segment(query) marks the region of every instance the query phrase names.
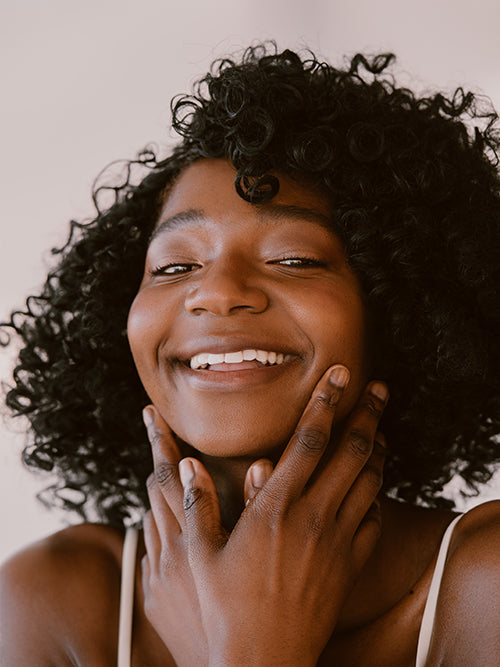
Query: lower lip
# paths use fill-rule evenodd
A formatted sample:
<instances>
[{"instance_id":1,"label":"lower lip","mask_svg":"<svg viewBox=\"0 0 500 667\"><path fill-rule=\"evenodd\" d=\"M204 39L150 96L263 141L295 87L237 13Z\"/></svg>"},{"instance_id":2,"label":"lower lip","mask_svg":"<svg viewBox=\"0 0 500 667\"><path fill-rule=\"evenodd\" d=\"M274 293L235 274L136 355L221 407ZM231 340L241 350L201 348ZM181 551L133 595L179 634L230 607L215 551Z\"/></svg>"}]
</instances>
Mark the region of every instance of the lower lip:
<instances>
[{"instance_id":1,"label":"lower lip","mask_svg":"<svg viewBox=\"0 0 500 667\"><path fill-rule=\"evenodd\" d=\"M193 388L201 390L231 391L248 388L276 380L298 362L298 357L293 357L283 363L269 366L259 366L243 367L245 362L238 364L220 364L218 370L202 369L193 369L183 364L178 364L177 371Z\"/></svg>"}]
</instances>

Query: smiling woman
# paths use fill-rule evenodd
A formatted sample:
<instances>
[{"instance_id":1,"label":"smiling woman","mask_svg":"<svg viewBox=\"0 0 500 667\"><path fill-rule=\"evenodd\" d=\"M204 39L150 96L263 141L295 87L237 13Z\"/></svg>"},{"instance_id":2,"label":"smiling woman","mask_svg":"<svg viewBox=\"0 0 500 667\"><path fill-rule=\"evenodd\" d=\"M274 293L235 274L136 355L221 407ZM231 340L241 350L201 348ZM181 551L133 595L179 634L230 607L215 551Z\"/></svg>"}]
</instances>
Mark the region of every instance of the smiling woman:
<instances>
[{"instance_id":1,"label":"smiling woman","mask_svg":"<svg viewBox=\"0 0 500 667\"><path fill-rule=\"evenodd\" d=\"M492 501L458 517L439 492L456 472L472 486L487 479L500 459L499 335L500 199L496 115L461 90L449 101L441 93L420 99L384 74L393 57L355 57L345 69L258 47L247 51L240 63L223 60L198 84L194 96L175 100L173 125L183 138L171 156L161 161L146 152L137 161L150 171L140 183L110 187L116 202L85 226L72 222L72 233L40 296L31 297L3 328L19 335L24 344L7 402L15 414L27 415L33 428L23 457L29 465L57 473L53 499L88 520L97 514L102 523L74 526L15 555L2 569L0 652L5 665L218 665L498 665L500 638L500 601L489 593L500 586L500 505ZM143 526L124 528L140 513Z\"/></svg>"},{"instance_id":2,"label":"smiling woman","mask_svg":"<svg viewBox=\"0 0 500 667\"><path fill-rule=\"evenodd\" d=\"M177 435L200 452L214 456L270 456L288 440L316 384L326 368L338 362L350 368L351 382L336 415L345 418L368 379L365 357L365 310L358 278L350 268L338 237L325 225L330 211L325 197L285 176L280 176L280 189L272 204L254 205L239 197L234 187L236 172L231 164L222 160L201 160L186 168L173 185L147 251L144 277L129 312L128 335L135 364L148 395ZM192 368L194 358L206 354L208 369ZM224 355L241 352L241 363L224 363ZM254 360L243 361L243 351L254 351ZM210 360L208 354L222 356Z\"/></svg>"}]
</instances>

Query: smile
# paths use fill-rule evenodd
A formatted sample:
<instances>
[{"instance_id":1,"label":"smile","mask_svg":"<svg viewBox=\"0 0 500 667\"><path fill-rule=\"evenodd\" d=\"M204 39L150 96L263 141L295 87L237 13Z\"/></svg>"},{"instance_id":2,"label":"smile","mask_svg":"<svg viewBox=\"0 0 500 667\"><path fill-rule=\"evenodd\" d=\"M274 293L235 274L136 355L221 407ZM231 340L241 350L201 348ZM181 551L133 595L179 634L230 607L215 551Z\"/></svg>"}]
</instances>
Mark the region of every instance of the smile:
<instances>
[{"instance_id":1,"label":"smile","mask_svg":"<svg viewBox=\"0 0 500 667\"><path fill-rule=\"evenodd\" d=\"M231 364L229 365L241 364L245 362L258 362L259 365L269 366L282 364L286 360L286 356L282 353L273 351L268 351L257 349L246 349L244 350L236 351L225 353L208 353L204 352L194 355L189 362L189 366L193 369L208 369L217 370L217 367L224 364Z\"/></svg>"}]
</instances>

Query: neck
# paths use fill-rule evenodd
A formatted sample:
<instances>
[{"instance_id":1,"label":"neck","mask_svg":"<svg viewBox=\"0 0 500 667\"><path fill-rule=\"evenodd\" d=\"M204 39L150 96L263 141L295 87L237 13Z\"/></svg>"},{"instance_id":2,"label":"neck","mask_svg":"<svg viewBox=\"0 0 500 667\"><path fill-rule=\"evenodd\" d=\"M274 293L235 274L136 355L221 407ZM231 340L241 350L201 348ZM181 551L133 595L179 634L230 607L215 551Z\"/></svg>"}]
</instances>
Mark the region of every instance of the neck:
<instances>
[{"instance_id":1,"label":"neck","mask_svg":"<svg viewBox=\"0 0 500 667\"><path fill-rule=\"evenodd\" d=\"M196 450L182 440L179 444L184 456L193 456L201 461L211 476L215 484L219 498L222 521L225 528L230 531L234 528L244 508L244 485L247 472L250 466L259 459L264 457L271 460L275 467L286 447L286 442L259 456L251 455L231 458L211 456ZM335 447L328 447L318 466L317 471L322 469L333 453Z\"/></svg>"},{"instance_id":2,"label":"neck","mask_svg":"<svg viewBox=\"0 0 500 667\"><path fill-rule=\"evenodd\" d=\"M226 458L209 456L198 452L198 457L210 474L216 486L220 504L222 523L227 530L232 530L239 518L244 508L244 485L245 477L249 467L257 459L249 457L234 458L230 459Z\"/></svg>"}]
</instances>

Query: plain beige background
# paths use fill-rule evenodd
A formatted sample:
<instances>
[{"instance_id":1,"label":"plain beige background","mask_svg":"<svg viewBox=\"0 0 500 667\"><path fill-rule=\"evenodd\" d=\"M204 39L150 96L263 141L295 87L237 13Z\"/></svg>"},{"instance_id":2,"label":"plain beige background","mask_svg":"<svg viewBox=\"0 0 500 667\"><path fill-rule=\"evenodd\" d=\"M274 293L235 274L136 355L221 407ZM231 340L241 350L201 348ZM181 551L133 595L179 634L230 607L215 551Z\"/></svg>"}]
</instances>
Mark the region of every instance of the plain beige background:
<instances>
[{"instance_id":1,"label":"plain beige background","mask_svg":"<svg viewBox=\"0 0 500 667\"><path fill-rule=\"evenodd\" d=\"M0 6L0 58L1 78L0 127L0 225L0 318L5 318L10 309L22 306L23 298L40 285L50 260L49 248L64 242L69 218L83 219L92 213L89 195L92 181L103 166L115 159L131 157L150 141L166 147L172 140L168 130L170 97L179 92L187 92L196 77L203 74L214 57L230 54L256 40L274 38L282 48L310 46L316 53L335 63L359 50L374 52L393 50L398 56L398 68L404 81L421 89L461 85L487 93L500 108L500 41L498 35L500 4L495 0L422 0L418 3L405 0L178 0L87 0L83 3L72 0L17 0ZM63 526L65 518L43 509L34 499L35 490L44 484L22 469L18 459L23 436L19 426L0 431L0 560L26 543ZM500 476L478 499L500 497ZM0 377L8 379L9 358L4 352L0 361Z\"/></svg>"}]
</instances>

